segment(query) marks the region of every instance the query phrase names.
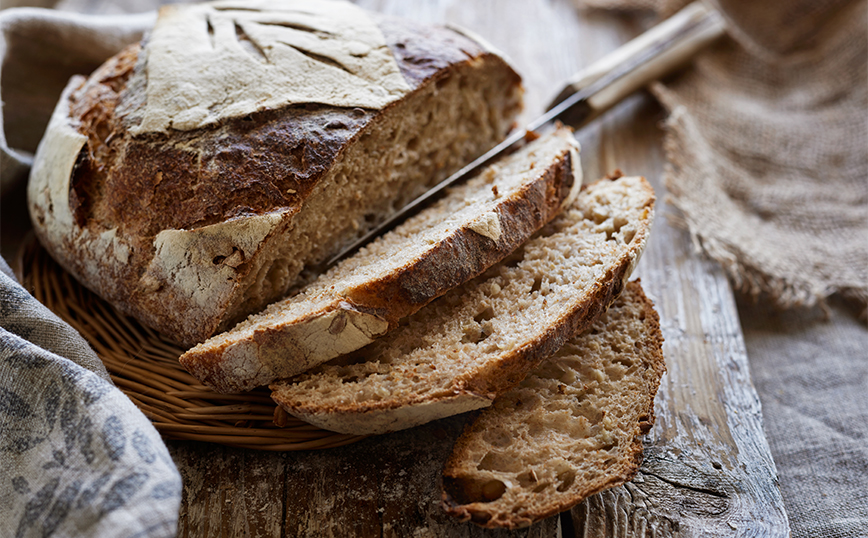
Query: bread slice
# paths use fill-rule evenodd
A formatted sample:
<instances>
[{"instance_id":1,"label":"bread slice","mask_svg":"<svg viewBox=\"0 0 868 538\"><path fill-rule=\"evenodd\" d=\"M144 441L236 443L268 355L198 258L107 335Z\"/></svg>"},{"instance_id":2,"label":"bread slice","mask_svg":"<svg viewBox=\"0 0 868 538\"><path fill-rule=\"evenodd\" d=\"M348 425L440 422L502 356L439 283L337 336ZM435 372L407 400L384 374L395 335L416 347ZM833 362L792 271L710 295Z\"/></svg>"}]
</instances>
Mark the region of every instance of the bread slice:
<instances>
[{"instance_id":1,"label":"bread slice","mask_svg":"<svg viewBox=\"0 0 868 538\"><path fill-rule=\"evenodd\" d=\"M578 145L569 128L563 128L534 141L496 165L490 167L464 185L452 189L446 197L338 265L296 295L276 303L227 332L215 336L185 353L179 361L205 384L221 392L247 391L280 378L293 376L336 357L363 347L435 298L474 277L516 249L572 201L581 185Z\"/></svg>"},{"instance_id":2,"label":"bread slice","mask_svg":"<svg viewBox=\"0 0 868 538\"><path fill-rule=\"evenodd\" d=\"M491 407L484 410L458 439L444 470L443 507L450 515L487 527L522 527L567 509L599 491L630 481L641 463L642 436L654 423L654 398L665 370L659 318L638 281L630 282L616 302L582 335L573 339L514 388L499 396Z\"/></svg>"},{"instance_id":3,"label":"bread slice","mask_svg":"<svg viewBox=\"0 0 868 538\"><path fill-rule=\"evenodd\" d=\"M349 2L278 0L258 1L222 0L214 3L164 5L149 37L117 54L86 79L76 76L63 93L35 156L28 193L30 215L40 242L67 271L120 310L188 347L227 329L301 285L309 272L420 194L505 138L522 107L520 77L489 45L453 28L427 25L366 11Z\"/></svg>"},{"instance_id":4,"label":"bread slice","mask_svg":"<svg viewBox=\"0 0 868 538\"><path fill-rule=\"evenodd\" d=\"M639 258L649 232L655 198L649 183L639 176L601 180L581 191L575 202L515 254L472 281L462 285L408 318L406 324L357 352L294 378L271 385L273 399L287 412L320 427L343 433L370 434L399 430L458 413L488 406L497 395L517 384L543 360L592 323L618 295Z\"/></svg>"}]
</instances>

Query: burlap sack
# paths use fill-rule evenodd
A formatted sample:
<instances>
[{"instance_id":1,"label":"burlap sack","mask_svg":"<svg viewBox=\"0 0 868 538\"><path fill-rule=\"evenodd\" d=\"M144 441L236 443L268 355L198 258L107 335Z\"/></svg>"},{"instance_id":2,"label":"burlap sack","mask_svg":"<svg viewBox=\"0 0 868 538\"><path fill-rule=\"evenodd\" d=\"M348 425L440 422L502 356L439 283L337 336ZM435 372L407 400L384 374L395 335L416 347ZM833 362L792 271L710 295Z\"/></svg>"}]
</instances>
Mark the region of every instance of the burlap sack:
<instances>
[{"instance_id":1,"label":"burlap sack","mask_svg":"<svg viewBox=\"0 0 868 538\"><path fill-rule=\"evenodd\" d=\"M667 185L676 206L683 211L692 235L701 249L725 267L736 288L784 307L822 305L828 296L839 292L865 309L868 297L868 111L866 1L794 0L787 2L758 2L750 0L720 0L718 6L729 21L728 37L698 57L693 68L668 82L654 84L652 91L671 113L666 123ZM623 9L657 9L667 14L687 3L682 0L575 0L583 6Z\"/></svg>"}]
</instances>

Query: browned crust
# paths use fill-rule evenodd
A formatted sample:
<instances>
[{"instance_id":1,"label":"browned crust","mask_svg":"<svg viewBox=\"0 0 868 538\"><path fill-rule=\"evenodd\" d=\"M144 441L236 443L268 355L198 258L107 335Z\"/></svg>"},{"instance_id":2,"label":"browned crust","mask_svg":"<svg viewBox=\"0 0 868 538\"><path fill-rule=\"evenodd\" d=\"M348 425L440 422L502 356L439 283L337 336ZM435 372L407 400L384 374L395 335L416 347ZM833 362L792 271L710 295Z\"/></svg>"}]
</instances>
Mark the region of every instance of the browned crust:
<instances>
[{"instance_id":1,"label":"browned crust","mask_svg":"<svg viewBox=\"0 0 868 538\"><path fill-rule=\"evenodd\" d=\"M559 213L574 184L572 156L567 149L558 157L558 162L547 168L536 181L526 186L498 205L496 209L501 223L501 237L495 241L468 228L461 228L408 266L387 277L352 289L346 298L359 309L379 313L393 325L402 318L410 315L446 292L475 277L510 254Z\"/></svg>"},{"instance_id":2,"label":"browned crust","mask_svg":"<svg viewBox=\"0 0 868 538\"><path fill-rule=\"evenodd\" d=\"M97 219L108 228L123 224L129 232L151 237L163 229L192 229L248 214L263 214L277 209L300 206L318 181L351 142L357 139L370 123L388 115L397 101L378 111L341 108L315 104L295 105L228 120L217 127L131 137L124 128L137 107L132 102L140 98L126 86L135 71L145 68L138 60L141 44L133 44L109 60L94 73L72 99L71 117L79 121L78 131L88 137L87 152L79 161L80 174L88 167L93 177L78 186L79 190L103 199L105 206L98 214L81 215ZM449 75L456 66L484 59L504 62L468 39L451 31L381 15L376 17L403 75L416 91ZM520 77L513 72L516 85Z\"/></svg>"},{"instance_id":3,"label":"browned crust","mask_svg":"<svg viewBox=\"0 0 868 538\"><path fill-rule=\"evenodd\" d=\"M33 223L42 242L59 262L83 283L124 312L176 340L190 346L239 320L228 318L246 284L255 276L260 264L247 259L237 266L233 299L221 306L219 315L208 317L191 314L185 290L141 288L140 279L154 256L154 236L164 229L190 229L245 216L285 210L286 216L274 233L283 233L312 190L353 142L382 122L399 102L378 111L312 105L292 106L229 120L214 128L132 137L126 130L141 101L143 89L137 82L136 73L144 68L138 43L105 62L72 97L70 112L71 123L89 139L78 160L71 183L70 202L78 230L89 230L94 236L117 227L118 236L131 246L129 262L105 269L104 276L89 277L79 253L83 248L71 237L62 244L53 244L40 234L40 223ZM405 100L465 67L481 62L497 63L519 86L520 78L503 60L466 37L445 28L430 27L405 20L373 14L406 79L414 89ZM341 245L325 245L316 253L322 261ZM264 303L244 306L243 316L264 307ZM268 299L273 300L288 290L281 290Z\"/></svg>"},{"instance_id":4,"label":"browned crust","mask_svg":"<svg viewBox=\"0 0 868 538\"><path fill-rule=\"evenodd\" d=\"M571 338L588 328L611 304L617 297L623 287L623 279L632 260L625 256L616 267L607 272L605 283L596 285L591 297L558 323L546 329L543 335L497 362L497 371L489 375L475 373L455 382L451 390L436 397L448 398L463 394L483 397L493 401L497 395L520 383L526 375L559 349ZM314 417L318 415L334 415L341 414L360 416L366 413L417 405L433 400L431 395L419 395L404 399L326 406L301 404L284 399L279 392L273 392L272 397L276 402L292 414L301 417ZM275 385L270 388L275 391Z\"/></svg>"},{"instance_id":5,"label":"browned crust","mask_svg":"<svg viewBox=\"0 0 868 538\"><path fill-rule=\"evenodd\" d=\"M640 255L650 231L650 223L647 219L635 235L628 250L622 255L617 264L608 270L605 276L598 280L588 298L574 310L546 329L544 333L498 362L495 371L477 372L455 382L451 390L437 397L445 399L464 394L487 398L493 401L497 395L515 386L523 380L527 374L560 349L567 341L589 328L600 315L607 310L621 292L631 269ZM276 403L295 416L312 418L321 415L345 415L360 416L367 413L417 405L432 401L431 395L417 395L406 399L324 406L300 404L283 398L273 384L272 397ZM652 212L656 199L653 189L643 176L641 184L647 199L646 209ZM590 185L583 185L582 190L603 181L615 181L619 178L606 177Z\"/></svg>"},{"instance_id":6,"label":"browned crust","mask_svg":"<svg viewBox=\"0 0 868 538\"><path fill-rule=\"evenodd\" d=\"M641 465L643 450L641 435L647 434L655 421L654 401L662 377L666 370L662 349L663 341L659 317L650 299L645 294L638 279L626 285L642 304L644 313L645 336L639 344L646 350L650 350L651 358L646 363L647 412L639 418L635 425L632 443L625 452L620 465L609 472L603 480L590 483L570 498L557 503L553 503L537 510L532 509L510 514L507 518L500 517L496 518L485 502L460 503L457 499L468 494L460 491L459 476L456 469L460 468L462 456L468 449L469 435L481 433L481 427L478 421L470 423L454 445L452 452L444 467L444 480L441 503L445 512L461 521L469 521L486 528L521 528L571 508L594 494L632 480Z\"/></svg>"},{"instance_id":7,"label":"browned crust","mask_svg":"<svg viewBox=\"0 0 868 538\"><path fill-rule=\"evenodd\" d=\"M453 288L475 277L511 253L558 214L574 185L572 153L566 148L555 162L542 171L536 180L528 184L497 205L496 210L501 222L501 237L495 241L466 227L458 228L447 238L401 269L383 278L368 282L349 290L345 296L335 298L330 304L295 322L300 324L341 308L341 303L348 303L358 311L368 313L388 322L391 330L403 318L410 315ZM180 358L182 365L205 384L220 392L234 392L250 388L223 372L232 367L223 356L229 342L218 346L191 349ZM282 324L255 331L253 338L259 347L273 347L286 344ZM288 356L286 360L300 362L300 358Z\"/></svg>"}]
</instances>

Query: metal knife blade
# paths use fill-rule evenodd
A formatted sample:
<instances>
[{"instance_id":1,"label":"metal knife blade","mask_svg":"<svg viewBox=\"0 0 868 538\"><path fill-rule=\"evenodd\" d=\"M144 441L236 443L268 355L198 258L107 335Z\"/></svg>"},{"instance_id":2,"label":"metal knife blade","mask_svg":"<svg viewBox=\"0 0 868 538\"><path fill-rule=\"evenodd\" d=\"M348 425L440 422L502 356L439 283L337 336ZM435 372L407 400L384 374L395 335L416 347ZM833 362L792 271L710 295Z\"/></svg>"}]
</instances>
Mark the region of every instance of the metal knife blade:
<instances>
[{"instance_id":1,"label":"metal knife blade","mask_svg":"<svg viewBox=\"0 0 868 538\"><path fill-rule=\"evenodd\" d=\"M546 113L512 134L499 144L427 191L328 260L321 270L327 270L377 237L389 231L424 207L447 188L461 182L521 144L528 132L536 131L558 120L563 120L577 130L628 95L675 69L725 32L723 18L718 12L701 1L696 1L669 18L605 57L571 79Z\"/></svg>"}]
</instances>

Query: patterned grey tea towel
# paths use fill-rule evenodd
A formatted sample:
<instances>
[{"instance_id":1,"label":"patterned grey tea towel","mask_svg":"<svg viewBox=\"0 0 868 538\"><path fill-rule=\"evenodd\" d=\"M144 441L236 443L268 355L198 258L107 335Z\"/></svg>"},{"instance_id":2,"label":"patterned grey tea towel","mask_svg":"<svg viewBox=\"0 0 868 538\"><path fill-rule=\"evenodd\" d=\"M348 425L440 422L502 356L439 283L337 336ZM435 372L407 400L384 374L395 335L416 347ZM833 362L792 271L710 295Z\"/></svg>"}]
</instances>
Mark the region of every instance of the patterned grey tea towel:
<instances>
[{"instance_id":1,"label":"patterned grey tea towel","mask_svg":"<svg viewBox=\"0 0 868 538\"><path fill-rule=\"evenodd\" d=\"M3 261L0 273L0 534L20 538L40 536L175 537L181 497L181 478L162 440L148 419L111 383L99 359L76 332L41 305L9 276Z\"/></svg>"}]
</instances>

